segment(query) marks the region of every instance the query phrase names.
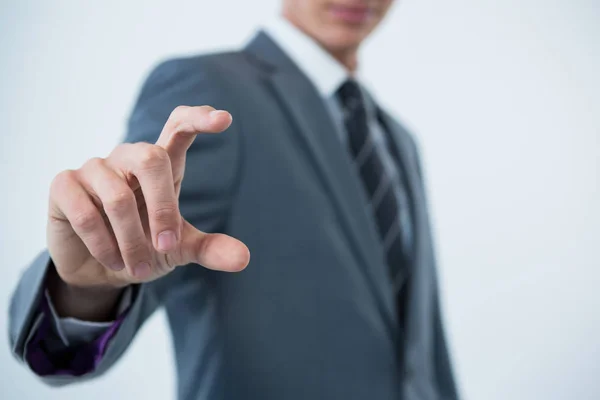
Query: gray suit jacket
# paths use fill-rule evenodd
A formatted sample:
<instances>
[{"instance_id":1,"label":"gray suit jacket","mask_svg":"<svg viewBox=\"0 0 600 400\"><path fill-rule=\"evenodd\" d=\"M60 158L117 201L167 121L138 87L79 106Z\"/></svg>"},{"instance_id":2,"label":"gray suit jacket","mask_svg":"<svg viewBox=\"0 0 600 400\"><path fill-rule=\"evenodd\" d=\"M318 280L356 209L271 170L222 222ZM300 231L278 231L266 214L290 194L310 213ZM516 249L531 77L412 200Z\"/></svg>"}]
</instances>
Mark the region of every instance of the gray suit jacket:
<instances>
[{"instance_id":1,"label":"gray suit jacket","mask_svg":"<svg viewBox=\"0 0 600 400\"><path fill-rule=\"evenodd\" d=\"M221 135L200 135L189 151L180 201L182 215L201 230L227 233L247 243L252 258L247 270L236 274L217 273L197 266L182 267L158 281L139 286L130 311L97 369L84 377L51 376L41 378L50 384L58 385L101 375L121 357L146 319L159 306L165 306L171 327L176 355L179 399L311 399L378 400L457 399L456 391L442 326L433 247L417 150L411 136L383 111L381 120L392 134L409 187L415 223L415 259L411 275L407 330L400 333L384 252L357 173L334 131L334 124L314 86L266 34L261 33L242 51L167 61L156 68L146 81L132 115L126 140L155 142L171 110L180 105L210 105L230 111L235 119L230 129ZM15 355L21 358L43 287L43 279L50 260L44 251L25 272L14 295L10 311L10 339Z\"/></svg>"}]
</instances>

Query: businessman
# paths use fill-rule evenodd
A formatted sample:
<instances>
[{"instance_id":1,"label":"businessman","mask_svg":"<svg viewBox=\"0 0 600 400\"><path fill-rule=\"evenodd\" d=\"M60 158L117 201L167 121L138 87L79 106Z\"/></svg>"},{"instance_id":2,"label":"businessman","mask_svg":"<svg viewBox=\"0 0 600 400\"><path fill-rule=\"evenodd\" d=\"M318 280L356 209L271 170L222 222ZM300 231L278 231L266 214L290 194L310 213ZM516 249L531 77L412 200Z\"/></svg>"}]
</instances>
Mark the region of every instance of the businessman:
<instances>
[{"instance_id":1,"label":"businessman","mask_svg":"<svg viewBox=\"0 0 600 400\"><path fill-rule=\"evenodd\" d=\"M14 354L46 383L57 386L100 376L119 360L146 319L159 307L165 307L172 332L177 367L179 399L252 399L437 400L458 398L444 334L438 294L435 261L420 164L414 140L361 85L356 76L358 47L386 15L393 0L283 0L281 17L264 27L242 51L169 60L156 67L146 80L130 119L126 140L107 157L91 159L78 169L59 173L50 188L46 250L26 269L14 294L10 310L10 340Z\"/></svg>"}]
</instances>

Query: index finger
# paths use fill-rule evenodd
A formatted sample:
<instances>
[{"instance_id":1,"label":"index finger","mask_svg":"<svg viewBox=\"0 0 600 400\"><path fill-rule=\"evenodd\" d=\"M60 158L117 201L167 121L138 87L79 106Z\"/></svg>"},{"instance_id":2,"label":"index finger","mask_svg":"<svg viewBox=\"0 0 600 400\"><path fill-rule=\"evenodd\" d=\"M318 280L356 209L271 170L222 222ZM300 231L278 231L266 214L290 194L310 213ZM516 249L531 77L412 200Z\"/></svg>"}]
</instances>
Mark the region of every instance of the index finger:
<instances>
[{"instance_id":1,"label":"index finger","mask_svg":"<svg viewBox=\"0 0 600 400\"><path fill-rule=\"evenodd\" d=\"M210 106L180 106L175 108L164 126L156 144L166 150L174 167L174 175L179 162L183 162L186 153L198 133L218 133L229 127L232 121L232 117L227 111L221 110L217 110Z\"/></svg>"}]
</instances>

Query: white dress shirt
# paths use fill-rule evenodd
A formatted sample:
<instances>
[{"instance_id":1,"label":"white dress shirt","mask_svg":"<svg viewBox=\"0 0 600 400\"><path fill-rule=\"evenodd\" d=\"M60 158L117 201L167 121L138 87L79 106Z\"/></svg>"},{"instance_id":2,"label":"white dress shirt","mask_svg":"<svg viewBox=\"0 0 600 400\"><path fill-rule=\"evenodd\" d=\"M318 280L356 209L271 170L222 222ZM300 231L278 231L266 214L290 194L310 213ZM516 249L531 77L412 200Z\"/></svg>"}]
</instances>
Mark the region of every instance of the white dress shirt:
<instances>
[{"instance_id":1,"label":"white dress shirt","mask_svg":"<svg viewBox=\"0 0 600 400\"><path fill-rule=\"evenodd\" d=\"M264 30L294 62L315 86L319 93L325 101L337 128L337 134L343 146L347 146L347 136L343 118L342 108L336 95L337 90L351 76L345 67L336 60L316 42L285 19L279 17L266 24ZM58 318L47 292L46 294L54 320L54 325L61 340L66 346L81 342L93 340L111 326L112 322L91 322L78 320L74 318ZM396 186L396 195L401 197L405 193L399 188L400 182L397 166L390 154L386 136L377 118L376 106L369 93L361 86L365 100L369 129L380 157L392 181ZM404 233L410 241L412 234L410 221L410 216L401 212L400 217ZM126 309L131 303L131 288L127 288L125 293L119 305L120 312ZM359 82L360 78L355 75L351 77Z\"/></svg>"},{"instance_id":2,"label":"white dress shirt","mask_svg":"<svg viewBox=\"0 0 600 400\"><path fill-rule=\"evenodd\" d=\"M340 87L347 79L351 78L358 82L363 94L367 116L369 131L377 152L392 183L396 196L400 199L402 204L408 204L406 191L402 187L398 166L390 152L390 146L383 127L378 118L377 106L371 94L367 91L362 83L359 75L355 73L352 77L348 70L315 41L282 17L273 20L267 24L264 30L294 62L315 86L327 105L337 128L337 133L344 147L347 147L348 139L343 116L342 107L336 93ZM399 210L398 216L402 230L403 242L406 246L405 250L410 254L410 249L413 244L413 236L411 216L409 210L405 207Z\"/></svg>"}]
</instances>

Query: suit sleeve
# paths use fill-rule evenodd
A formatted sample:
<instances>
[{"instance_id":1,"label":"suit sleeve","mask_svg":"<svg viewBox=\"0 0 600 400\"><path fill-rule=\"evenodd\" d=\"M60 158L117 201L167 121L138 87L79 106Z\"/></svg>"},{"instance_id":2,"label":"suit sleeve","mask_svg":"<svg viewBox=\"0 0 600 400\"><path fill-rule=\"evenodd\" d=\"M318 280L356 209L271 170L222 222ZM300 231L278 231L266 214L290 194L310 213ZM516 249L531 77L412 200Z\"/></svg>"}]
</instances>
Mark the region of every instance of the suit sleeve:
<instances>
[{"instance_id":1,"label":"suit sleeve","mask_svg":"<svg viewBox=\"0 0 600 400\"><path fill-rule=\"evenodd\" d=\"M67 348L57 337L56 329L51 329L50 313L44 313L45 277L50 267L54 269L48 251L43 251L25 270L12 297L9 313L9 339L13 355L46 383L55 387L100 376L120 359L147 318L159 307L170 301L171 288L186 284L183 275L186 268L202 268L195 265L178 268L170 274L154 282L136 286L130 307L125 314L98 339L104 343L78 343L76 347ZM179 105L211 105L235 113L227 87L227 82L220 74L220 70L201 57L193 59L183 59L164 62L154 69L144 84L129 120L126 142L155 142L172 110ZM233 195L236 191L239 166L239 136L237 132L236 120L226 132L216 135L199 135L188 153L185 172L180 197L180 208L182 215L199 229L210 232L224 232ZM72 368L56 368L68 364L67 358L76 359L85 364L92 365L85 373L74 373ZM44 358L45 368L39 368L39 357ZM32 360L37 358L37 367L32 369Z\"/></svg>"},{"instance_id":2,"label":"suit sleeve","mask_svg":"<svg viewBox=\"0 0 600 400\"><path fill-rule=\"evenodd\" d=\"M435 367L436 365L435 375L437 379L437 386L444 399L455 400L459 399L459 397L455 381L448 347L442 322L442 318L438 296L436 296L433 315L434 321L434 333L435 337L434 342Z\"/></svg>"}]
</instances>

